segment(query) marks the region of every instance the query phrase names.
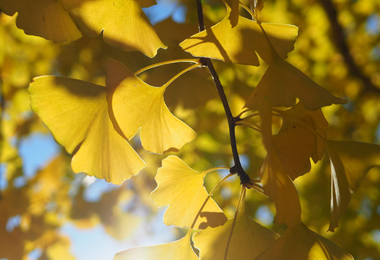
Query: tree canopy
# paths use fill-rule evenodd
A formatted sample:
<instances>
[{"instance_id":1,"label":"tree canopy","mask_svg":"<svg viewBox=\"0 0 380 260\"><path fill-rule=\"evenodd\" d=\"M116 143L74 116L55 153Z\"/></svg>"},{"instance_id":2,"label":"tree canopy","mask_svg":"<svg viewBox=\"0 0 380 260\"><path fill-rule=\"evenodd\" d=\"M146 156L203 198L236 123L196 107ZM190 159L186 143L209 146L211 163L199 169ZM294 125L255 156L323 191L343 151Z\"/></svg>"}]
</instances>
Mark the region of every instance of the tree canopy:
<instances>
[{"instance_id":1,"label":"tree canopy","mask_svg":"<svg viewBox=\"0 0 380 260\"><path fill-rule=\"evenodd\" d=\"M84 231L100 227L117 243L133 238L134 244L145 246L124 248L114 252L114 260L143 259L359 259L372 260L380 258L380 52L380 3L376 0L288 0L205 1L153 0L64 0L18 1L0 0L0 75L1 93L0 148L0 260L36 259L43 260L76 259L73 242L63 230L69 225ZM153 229L158 218L167 226L174 226L157 235L173 237L173 241L147 245L140 237L141 226ZM48 148L42 138L54 139L53 148ZM95 245L81 250L97 251ZM166 11L167 17L157 21ZM95 244L103 243L100 236ZM94 188L99 183L103 190Z\"/></svg>"}]
</instances>

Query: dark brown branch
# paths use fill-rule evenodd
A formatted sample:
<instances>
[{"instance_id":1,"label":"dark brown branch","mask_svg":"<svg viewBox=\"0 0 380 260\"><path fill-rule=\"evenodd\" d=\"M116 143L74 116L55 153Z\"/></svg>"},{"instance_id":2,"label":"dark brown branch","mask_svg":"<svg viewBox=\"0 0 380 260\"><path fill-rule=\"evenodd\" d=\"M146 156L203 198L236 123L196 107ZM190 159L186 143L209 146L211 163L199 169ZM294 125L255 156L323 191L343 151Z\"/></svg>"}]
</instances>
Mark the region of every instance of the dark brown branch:
<instances>
[{"instance_id":1,"label":"dark brown branch","mask_svg":"<svg viewBox=\"0 0 380 260\"><path fill-rule=\"evenodd\" d=\"M217 73L213 65L211 60L208 58L201 58L202 64L208 68L212 76L219 95L223 105L228 122L229 128L230 140L233 157L235 165L230 169L230 173L236 173L240 178L242 184L246 184L251 183L249 177L244 170L241 164L237 148L235 132L236 121L237 119L233 117L222 85L220 81ZM199 27L200 31L204 31L204 24L203 13L202 9L201 0L196 0L197 4L197 8Z\"/></svg>"},{"instance_id":2,"label":"dark brown branch","mask_svg":"<svg viewBox=\"0 0 380 260\"><path fill-rule=\"evenodd\" d=\"M198 19L199 31L201 31L205 30L203 14L202 3L201 5L201 0L196 0L197 6L197 15Z\"/></svg>"},{"instance_id":3,"label":"dark brown branch","mask_svg":"<svg viewBox=\"0 0 380 260\"><path fill-rule=\"evenodd\" d=\"M335 44L340 51L344 58L345 62L349 68L350 74L356 77L362 81L364 85L364 92L374 92L380 95L380 89L375 86L367 76L362 73L362 72L355 63L351 54L350 53L349 48L345 40L344 30L337 20L337 12L331 0L320 0L320 4L321 3L325 11L328 16L331 26L333 38Z\"/></svg>"}]
</instances>

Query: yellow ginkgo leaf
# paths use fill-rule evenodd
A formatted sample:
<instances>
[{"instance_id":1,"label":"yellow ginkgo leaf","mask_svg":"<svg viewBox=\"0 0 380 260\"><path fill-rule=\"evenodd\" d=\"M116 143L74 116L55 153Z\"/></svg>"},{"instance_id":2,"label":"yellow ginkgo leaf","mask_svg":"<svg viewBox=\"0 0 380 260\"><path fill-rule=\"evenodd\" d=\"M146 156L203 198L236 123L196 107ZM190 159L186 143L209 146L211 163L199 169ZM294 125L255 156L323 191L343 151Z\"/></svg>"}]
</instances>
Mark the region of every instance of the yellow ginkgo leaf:
<instances>
[{"instance_id":1,"label":"yellow ginkgo leaf","mask_svg":"<svg viewBox=\"0 0 380 260\"><path fill-rule=\"evenodd\" d=\"M49 40L59 43L65 42L69 40L78 40L82 35L72 20L68 12L65 11L62 6L60 1L52 0L41 0L37 1L21 0L15 1L5 0L0 2L0 7L2 11L8 15L13 15L17 12L18 13L17 20L17 26L25 31L26 34L40 36Z\"/></svg>"},{"instance_id":2,"label":"yellow ginkgo leaf","mask_svg":"<svg viewBox=\"0 0 380 260\"><path fill-rule=\"evenodd\" d=\"M154 87L149 85L138 78L121 63L114 60L109 60L107 64L107 77L106 84L109 92L108 99L111 114L115 119L115 123L129 140L135 135L139 128L141 128L140 136L142 145L145 149L152 152L161 154L171 149L178 150L186 143L191 141L196 137L196 133L189 127L173 115L166 106L164 99L164 93L167 86L159 87Z\"/></svg>"},{"instance_id":3,"label":"yellow ginkgo leaf","mask_svg":"<svg viewBox=\"0 0 380 260\"><path fill-rule=\"evenodd\" d=\"M316 260L324 259L335 260L353 260L353 257L331 241L317 234L309 229L302 223L293 227L289 227L283 235L278 239L255 260L287 260L291 259Z\"/></svg>"},{"instance_id":4,"label":"yellow ginkgo leaf","mask_svg":"<svg viewBox=\"0 0 380 260\"><path fill-rule=\"evenodd\" d=\"M271 57L271 49L260 27L256 22L240 16L237 23L235 16L232 12L231 8L226 4L227 11L226 15L222 21L208 29L194 35L182 42L180 45L182 49L197 57L207 57L233 63L244 64L258 66L260 65L256 52L269 64ZM295 40L298 34L298 27L290 25L280 24L271 24L261 23L275 49L282 58L286 58L288 52L293 50Z\"/></svg>"},{"instance_id":5,"label":"yellow ginkgo leaf","mask_svg":"<svg viewBox=\"0 0 380 260\"><path fill-rule=\"evenodd\" d=\"M373 166L380 166L380 146L378 145L352 141L338 141L324 140L327 152L330 158L331 172L331 193L330 212L331 210L329 231L333 231L338 225L339 217L346 209L351 197L351 193L356 190L358 183L367 173Z\"/></svg>"},{"instance_id":6,"label":"yellow ginkgo leaf","mask_svg":"<svg viewBox=\"0 0 380 260\"><path fill-rule=\"evenodd\" d=\"M193 239L195 247L200 250L200 258L203 260L226 259L233 260L231 259L248 260L253 259L271 245L278 237L276 233L262 226L256 222L242 210L238 214L231 238L230 234L234 219L230 219L222 226L214 228L208 228L195 235ZM225 257L226 249L229 238L230 240L227 257Z\"/></svg>"},{"instance_id":7,"label":"yellow ginkgo leaf","mask_svg":"<svg viewBox=\"0 0 380 260\"><path fill-rule=\"evenodd\" d=\"M208 198L208 194L203 184L203 180L207 172L196 172L187 165L179 158L175 156L170 156L162 161L162 166L158 171L156 176L157 188L151 193L150 197L158 207L169 205L164 215L164 223L167 225L175 225L181 227L188 227L196 229L204 229L208 227L216 227L224 224L227 220L226 216L212 198Z\"/></svg>"},{"instance_id":8,"label":"yellow ginkgo leaf","mask_svg":"<svg viewBox=\"0 0 380 260\"><path fill-rule=\"evenodd\" d=\"M272 111L268 100L264 98L260 103L259 108L259 112L262 123L261 124L262 141L267 151L267 155L259 171L260 179L264 189L264 193L270 197L275 202L276 208L276 215L274 221L276 223L283 223L289 225L294 225L301 222L301 208L298 195L293 183L285 171L274 147L272 136Z\"/></svg>"},{"instance_id":9,"label":"yellow ginkgo leaf","mask_svg":"<svg viewBox=\"0 0 380 260\"><path fill-rule=\"evenodd\" d=\"M258 109L258 102L265 96L269 101L272 107L291 107L296 104L296 100L298 97L300 103L307 109L311 110L315 110L324 106L328 106L334 104L344 104L348 101L336 97L316 83L299 70L279 57L276 57L270 64L264 75L249 97L245 106L253 110Z\"/></svg>"},{"instance_id":10,"label":"yellow ginkgo leaf","mask_svg":"<svg viewBox=\"0 0 380 260\"><path fill-rule=\"evenodd\" d=\"M96 177L105 179L109 182L116 184L120 184L125 180L138 173L145 165L145 164L133 149L115 130L109 117L107 109L106 90L104 87L78 80L66 78L50 76L35 77L34 80L30 85L29 91L31 95L32 104L32 108L40 117L50 130L58 143L64 146L67 152L74 155L72 161L72 167L74 172L83 172Z\"/></svg>"},{"instance_id":11,"label":"yellow ginkgo leaf","mask_svg":"<svg viewBox=\"0 0 380 260\"><path fill-rule=\"evenodd\" d=\"M324 146L323 142L319 136L325 138L328 124L320 109L316 110L306 110L300 102L294 108L284 111L279 111L279 112L283 119L283 124L278 134L273 136L273 141L276 152L286 172L293 180L298 177L310 171L311 167L310 160L311 157L316 164L322 157L324 152Z\"/></svg>"},{"instance_id":12,"label":"yellow ginkgo leaf","mask_svg":"<svg viewBox=\"0 0 380 260\"><path fill-rule=\"evenodd\" d=\"M188 232L188 234L182 238L176 241L170 243L152 246L139 247L126 250L120 252L116 254L113 260L149 260L153 259L158 260L175 260L179 259L184 260L199 260L192 248L190 242L191 232Z\"/></svg>"},{"instance_id":13,"label":"yellow ginkgo leaf","mask_svg":"<svg viewBox=\"0 0 380 260\"><path fill-rule=\"evenodd\" d=\"M301 220L301 207L298 195L293 183L283 168L282 165L275 152L268 152L267 156L259 172L260 178L261 183L263 184L264 192L267 195L275 202L276 210L276 215L273 223L281 223L289 225L293 225L299 223Z\"/></svg>"},{"instance_id":14,"label":"yellow ginkgo leaf","mask_svg":"<svg viewBox=\"0 0 380 260\"><path fill-rule=\"evenodd\" d=\"M103 30L103 37L105 42L124 51L139 51L150 57L154 57L159 48L166 48L157 35L145 14L136 0L74 0L63 0L62 3L65 9L69 11L77 21L81 29L90 37L97 37Z\"/></svg>"}]
</instances>

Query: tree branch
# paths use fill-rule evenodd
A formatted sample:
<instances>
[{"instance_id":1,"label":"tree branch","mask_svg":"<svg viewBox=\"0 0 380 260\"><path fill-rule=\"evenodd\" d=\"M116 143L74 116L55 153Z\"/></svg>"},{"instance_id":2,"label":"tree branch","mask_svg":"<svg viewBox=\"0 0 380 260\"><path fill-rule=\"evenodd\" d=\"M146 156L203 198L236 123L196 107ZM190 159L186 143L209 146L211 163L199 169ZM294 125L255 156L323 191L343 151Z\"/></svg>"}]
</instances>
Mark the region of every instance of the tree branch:
<instances>
[{"instance_id":1,"label":"tree branch","mask_svg":"<svg viewBox=\"0 0 380 260\"><path fill-rule=\"evenodd\" d=\"M362 73L362 72L355 63L350 53L349 48L345 40L345 36L343 32L344 31L342 27L339 23L337 19L337 12L331 0L320 0L320 4L321 3L325 11L328 16L331 26L333 38L335 44L340 51L344 58L345 62L349 68L350 74L356 77L362 81L364 85L364 92L370 92L380 94L380 89L375 86L367 76Z\"/></svg>"},{"instance_id":2,"label":"tree branch","mask_svg":"<svg viewBox=\"0 0 380 260\"><path fill-rule=\"evenodd\" d=\"M230 170L231 173L236 173L240 178L242 184L246 184L251 183L249 177L242 167L239 156L237 148L236 140L235 131L236 122L237 118L234 118L231 112L224 90L217 73L213 65L211 60L208 58L201 58L201 63L208 68L212 76L219 95L223 105L228 122L229 128L230 140L234 163L235 164ZM203 14L201 0L196 0L197 6L198 21L199 25L199 30L202 31L205 29L204 24Z\"/></svg>"}]
</instances>

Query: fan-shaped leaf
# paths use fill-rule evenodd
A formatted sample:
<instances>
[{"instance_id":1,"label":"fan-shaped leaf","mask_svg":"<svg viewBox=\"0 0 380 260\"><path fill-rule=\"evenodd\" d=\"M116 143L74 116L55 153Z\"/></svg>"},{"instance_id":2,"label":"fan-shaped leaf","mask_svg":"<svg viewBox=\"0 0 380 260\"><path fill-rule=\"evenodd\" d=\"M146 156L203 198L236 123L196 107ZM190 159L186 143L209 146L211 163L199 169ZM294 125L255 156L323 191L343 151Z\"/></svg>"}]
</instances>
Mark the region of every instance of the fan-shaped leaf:
<instances>
[{"instance_id":1,"label":"fan-shaped leaf","mask_svg":"<svg viewBox=\"0 0 380 260\"><path fill-rule=\"evenodd\" d=\"M136 0L84 0L63 0L62 3L65 9L69 11L78 22L81 29L89 36L93 37L98 36L103 30L103 35L104 41L113 46L125 51L139 51L150 57L155 56L159 48L166 48L157 35L151 25L148 19L142 10L139 4Z\"/></svg>"},{"instance_id":2,"label":"fan-shaped leaf","mask_svg":"<svg viewBox=\"0 0 380 260\"><path fill-rule=\"evenodd\" d=\"M321 236L310 230L302 223L293 227L289 227L283 235L278 239L255 260L271 260L276 259L280 260L297 259L318 260L322 259L341 260L353 260L353 257L331 241Z\"/></svg>"},{"instance_id":3,"label":"fan-shaped leaf","mask_svg":"<svg viewBox=\"0 0 380 260\"><path fill-rule=\"evenodd\" d=\"M17 26L25 31L26 34L40 36L49 40L59 43L65 42L69 40L76 40L82 36L80 32L75 25L70 16L63 8L60 1L48 0L31 1L27 0L19 0L17 1L5 0L0 2L0 7L3 12L9 15L12 15L18 12L17 21Z\"/></svg>"},{"instance_id":4,"label":"fan-shaped leaf","mask_svg":"<svg viewBox=\"0 0 380 260\"><path fill-rule=\"evenodd\" d=\"M180 45L182 49L190 53L194 56L201 57L207 57L221 60L227 62L258 66L259 62L256 51L268 64L271 58L271 49L260 27L255 21L249 20L243 17L239 17L237 25L233 14L231 12L231 8L226 4L227 11L226 15L222 21L208 29L194 35L182 42ZM296 26L281 24L271 24L261 23L266 32L271 42L276 50L282 58L286 58L288 52L292 51L294 47L294 43L298 33L298 29Z\"/></svg>"},{"instance_id":5,"label":"fan-shaped leaf","mask_svg":"<svg viewBox=\"0 0 380 260\"><path fill-rule=\"evenodd\" d=\"M114 260L149 260L153 259L158 260L175 260L179 259L184 260L195 260L199 259L194 252L191 247L190 242L191 232L187 232L189 233L184 237L179 240L170 243L153 246L139 247L130 249L120 252L115 255Z\"/></svg>"},{"instance_id":6,"label":"fan-shaped leaf","mask_svg":"<svg viewBox=\"0 0 380 260\"><path fill-rule=\"evenodd\" d=\"M313 81L299 70L279 57L276 57L270 64L264 75L249 97L245 106L253 110L258 109L258 101L264 97L268 99L272 107L290 107L296 105L296 100L298 97L300 103L307 109L311 110L315 110L324 106L328 106L334 104L345 104L347 101L336 97Z\"/></svg>"},{"instance_id":7,"label":"fan-shaped leaf","mask_svg":"<svg viewBox=\"0 0 380 260\"><path fill-rule=\"evenodd\" d=\"M137 77L122 64L114 60L110 60L107 64L107 85L109 93L108 100L111 107L110 112L115 119L117 124L124 135L129 139L135 135L139 128L141 128L141 132L140 136L143 147L149 151L161 154L172 148L177 149L181 148L184 144L193 140L196 136L195 132L171 113L164 102L164 92L167 87L152 87L141 80Z\"/></svg>"},{"instance_id":8,"label":"fan-shaped leaf","mask_svg":"<svg viewBox=\"0 0 380 260\"><path fill-rule=\"evenodd\" d=\"M274 146L278 156L286 172L293 180L298 177L310 171L311 167L310 156L316 164L322 158L324 151L324 145L322 139L317 136L325 137L328 124L320 109L314 111L305 109L300 102L293 108L280 113L283 119L283 124L278 134L273 137Z\"/></svg>"},{"instance_id":9,"label":"fan-shaped leaf","mask_svg":"<svg viewBox=\"0 0 380 260\"><path fill-rule=\"evenodd\" d=\"M64 146L68 153L73 154L72 165L74 172L84 172L88 174L99 178L103 178L115 184L119 184L137 173L146 165L128 143L115 131L107 112L106 91L104 87L73 79L50 76L36 77L31 84L29 89L31 96L33 110L38 114L53 134L57 142Z\"/></svg>"},{"instance_id":10,"label":"fan-shaped leaf","mask_svg":"<svg viewBox=\"0 0 380 260\"><path fill-rule=\"evenodd\" d=\"M243 210L238 213L228 250L228 256L225 258L226 249L232 226L234 219L230 219L222 226L214 228L208 228L195 235L193 239L196 247L200 250L200 258L203 260L226 259L230 259L248 260L253 259L261 253L277 239L278 235L274 232L262 226L253 220Z\"/></svg>"},{"instance_id":11,"label":"fan-shaped leaf","mask_svg":"<svg viewBox=\"0 0 380 260\"><path fill-rule=\"evenodd\" d=\"M175 225L181 227L190 227L196 229L204 229L207 227L214 227L222 225L228 220L222 211L215 202L210 197L205 204L208 194L203 184L203 180L207 172L196 172L188 166L179 158L175 156L170 156L162 161L162 167L159 169L156 177L157 187L151 194L151 198L158 207L169 205L164 215L164 223L167 225Z\"/></svg>"}]
</instances>

